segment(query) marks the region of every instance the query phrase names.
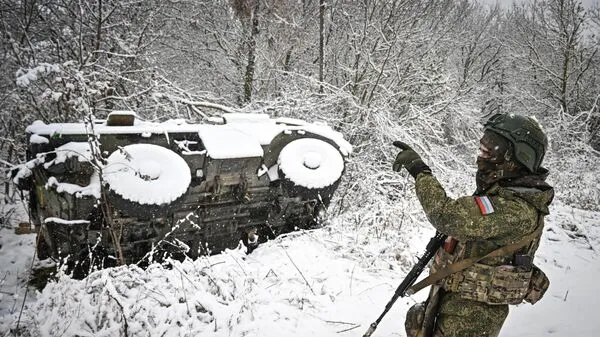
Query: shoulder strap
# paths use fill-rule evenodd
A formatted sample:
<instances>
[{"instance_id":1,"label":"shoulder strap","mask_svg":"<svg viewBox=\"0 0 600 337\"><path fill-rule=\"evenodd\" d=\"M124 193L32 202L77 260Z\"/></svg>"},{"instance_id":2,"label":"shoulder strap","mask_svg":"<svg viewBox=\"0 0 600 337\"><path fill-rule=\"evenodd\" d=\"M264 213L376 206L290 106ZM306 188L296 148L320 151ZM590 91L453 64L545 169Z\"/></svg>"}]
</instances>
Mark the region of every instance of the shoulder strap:
<instances>
[{"instance_id":1,"label":"shoulder strap","mask_svg":"<svg viewBox=\"0 0 600 337\"><path fill-rule=\"evenodd\" d=\"M463 270L486 258L505 256L512 254L521 248L527 245L537 238L543 232L543 226L538 226L535 231L522 238L521 240L515 243L503 246L491 252L484 256L478 257L473 257L465 259L449 265L430 275L414 285L407 290L406 294L411 295L426 287L435 283L449 275Z\"/></svg>"}]
</instances>

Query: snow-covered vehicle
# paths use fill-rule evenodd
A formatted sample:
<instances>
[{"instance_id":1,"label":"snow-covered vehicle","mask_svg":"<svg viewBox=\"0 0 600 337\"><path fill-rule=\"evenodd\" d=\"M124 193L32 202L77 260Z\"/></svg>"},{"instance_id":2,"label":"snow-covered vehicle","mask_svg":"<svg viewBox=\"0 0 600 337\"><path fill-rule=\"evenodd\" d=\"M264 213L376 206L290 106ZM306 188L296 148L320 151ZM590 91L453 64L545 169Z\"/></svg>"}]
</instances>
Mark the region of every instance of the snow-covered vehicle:
<instances>
[{"instance_id":1,"label":"snow-covered vehicle","mask_svg":"<svg viewBox=\"0 0 600 337\"><path fill-rule=\"evenodd\" d=\"M251 248L270 237L299 228L307 228L316 224L320 214L328 204L340 181L351 146L342 136L327 125L286 118L271 119L267 114L227 113L204 124L189 124L182 120L155 123L138 120L133 112L119 111L110 114L107 119L86 123L47 124L37 121L28 127L28 162L13 171L13 178L21 189L29 191L29 207L32 221L39 234L37 248L39 259L50 257L77 261L99 256L104 257L103 265L111 265L121 258L125 264L156 258L156 252L177 257L213 254L238 246L241 241Z\"/></svg>"}]
</instances>

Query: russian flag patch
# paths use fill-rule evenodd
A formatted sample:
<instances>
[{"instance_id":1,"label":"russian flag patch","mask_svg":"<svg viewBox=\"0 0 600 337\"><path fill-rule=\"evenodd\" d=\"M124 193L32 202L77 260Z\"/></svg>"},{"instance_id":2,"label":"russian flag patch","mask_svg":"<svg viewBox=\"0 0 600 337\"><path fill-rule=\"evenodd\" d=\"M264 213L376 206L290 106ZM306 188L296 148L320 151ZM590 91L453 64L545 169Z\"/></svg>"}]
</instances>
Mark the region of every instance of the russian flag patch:
<instances>
[{"instance_id":1,"label":"russian flag patch","mask_svg":"<svg viewBox=\"0 0 600 337\"><path fill-rule=\"evenodd\" d=\"M494 209L490 200L487 196L477 196L476 195L475 200L480 209L482 214L486 215L494 213Z\"/></svg>"}]
</instances>

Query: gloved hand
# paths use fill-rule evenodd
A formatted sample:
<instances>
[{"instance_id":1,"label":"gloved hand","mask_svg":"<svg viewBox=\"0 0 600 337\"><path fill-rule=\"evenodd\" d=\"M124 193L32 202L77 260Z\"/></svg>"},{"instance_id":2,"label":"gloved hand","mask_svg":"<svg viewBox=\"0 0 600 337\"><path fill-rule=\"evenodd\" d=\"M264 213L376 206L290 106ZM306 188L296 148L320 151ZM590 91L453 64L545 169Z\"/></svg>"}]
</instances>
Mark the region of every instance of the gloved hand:
<instances>
[{"instance_id":1,"label":"gloved hand","mask_svg":"<svg viewBox=\"0 0 600 337\"><path fill-rule=\"evenodd\" d=\"M414 179L418 174L422 172L426 172L431 173L430 168L423 162L421 158L410 146L403 142L399 141L394 141L393 145L397 147L401 150L397 155L395 160L393 164L393 171L400 171L404 166Z\"/></svg>"}]
</instances>

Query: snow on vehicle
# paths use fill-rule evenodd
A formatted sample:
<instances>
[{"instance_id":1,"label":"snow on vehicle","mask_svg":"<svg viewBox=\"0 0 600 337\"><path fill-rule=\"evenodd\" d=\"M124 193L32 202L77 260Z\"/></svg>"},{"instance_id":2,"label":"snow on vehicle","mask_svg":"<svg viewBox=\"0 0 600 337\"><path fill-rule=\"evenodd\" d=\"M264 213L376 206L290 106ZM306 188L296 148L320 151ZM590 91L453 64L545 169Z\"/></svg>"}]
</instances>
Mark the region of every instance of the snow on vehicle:
<instances>
[{"instance_id":1,"label":"snow on vehicle","mask_svg":"<svg viewBox=\"0 0 600 337\"><path fill-rule=\"evenodd\" d=\"M307 228L313 226L339 184L351 147L341 134L326 125L285 118L273 119L265 114L226 113L206 124L189 124L182 120L155 123L138 120L133 112L118 111L110 114L107 119L86 123L43 124L39 120L28 127L28 162L13 170L13 178L20 188L29 192L29 207L32 221L39 234L37 252L40 259L50 257L78 262L103 257L102 266L113 265L121 258L123 263L133 263L157 258L156 252L182 258L216 253L238 246L241 241L251 249L260 242L297 228Z\"/></svg>"}]
</instances>

